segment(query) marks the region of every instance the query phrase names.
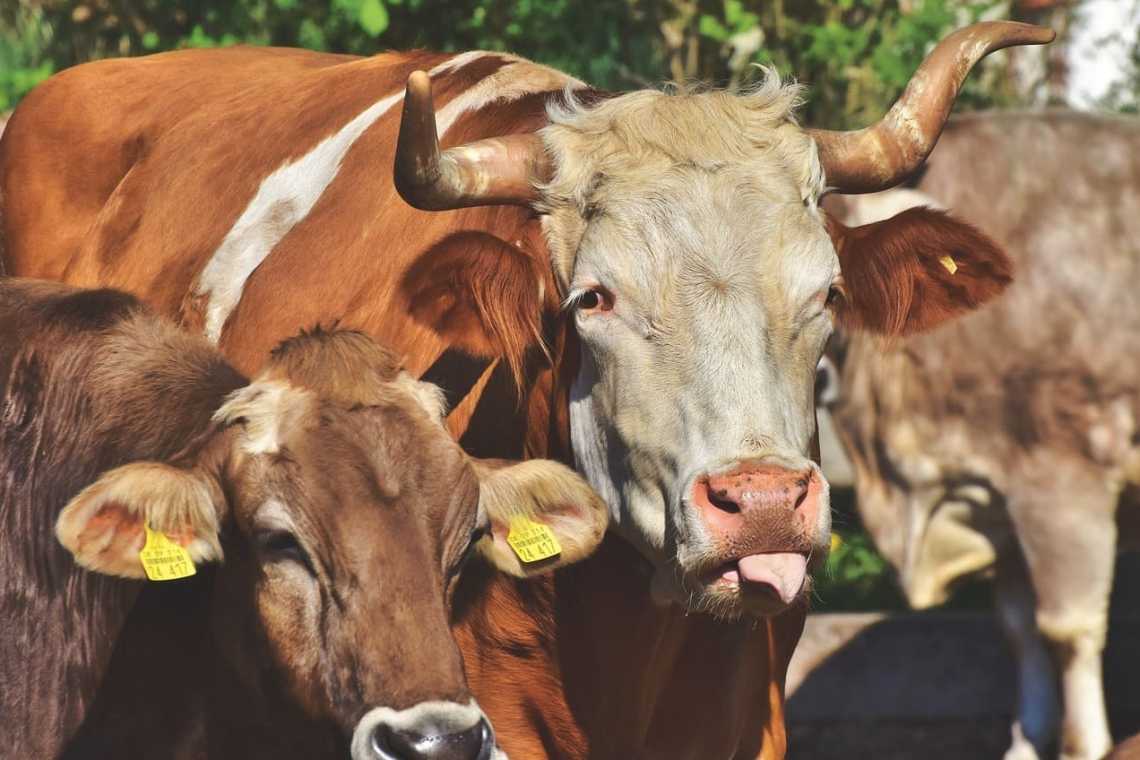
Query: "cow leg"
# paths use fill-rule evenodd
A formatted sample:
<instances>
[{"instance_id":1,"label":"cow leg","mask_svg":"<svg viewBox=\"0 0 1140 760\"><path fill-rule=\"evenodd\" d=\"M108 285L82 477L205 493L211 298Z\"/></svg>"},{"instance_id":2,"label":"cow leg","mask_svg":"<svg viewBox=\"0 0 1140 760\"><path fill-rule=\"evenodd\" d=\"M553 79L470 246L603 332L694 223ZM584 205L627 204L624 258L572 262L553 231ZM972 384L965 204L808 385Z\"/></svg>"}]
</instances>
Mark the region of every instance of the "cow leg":
<instances>
[{"instance_id":1,"label":"cow leg","mask_svg":"<svg viewBox=\"0 0 1140 760\"><path fill-rule=\"evenodd\" d=\"M1102 688L1101 657L1107 629L1108 608L1116 551L1115 507L1118 497L1102 472L1052 460L1036 471L1030 481L1010 489L1009 511L1019 537L1037 601L1036 625L1048 643L1058 669L1064 708L1061 741L1062 760L1096 760L1112 749Z\"/></svg>"},{"instance_id":2,"label":"cow leg","mask_svg":"<svg viewBox=\"0 0 1140 760\"><path fill-rule=\"evenodd\" d=\"M1055 637L1054 647L1061 672L1065 706L1064 724L1062 738L1062 760L1090 760L1102 758L1112 747L1103 692L1102 661L1106 624L1096 630L1074 631Z\"/></svg>"},{"instance_id":3,"label":"cow leg","mask_svg":"<svg viewBox=\"0 0 1140 760\"><path fill-rule=\"evenodd\" d=\"M998 620L1013 650L1018 668L1018 703L1016 717L1012 727L1012 742L1003 760L1036 760L1044 755L1045 749L1056 737L1059 713L1056 675L1047 644L1036 627L1036 600L1020 552L1015 549L1012 557L1003 557L999 562L996 579L996 597Z\"/></svg>"}]
</instances>

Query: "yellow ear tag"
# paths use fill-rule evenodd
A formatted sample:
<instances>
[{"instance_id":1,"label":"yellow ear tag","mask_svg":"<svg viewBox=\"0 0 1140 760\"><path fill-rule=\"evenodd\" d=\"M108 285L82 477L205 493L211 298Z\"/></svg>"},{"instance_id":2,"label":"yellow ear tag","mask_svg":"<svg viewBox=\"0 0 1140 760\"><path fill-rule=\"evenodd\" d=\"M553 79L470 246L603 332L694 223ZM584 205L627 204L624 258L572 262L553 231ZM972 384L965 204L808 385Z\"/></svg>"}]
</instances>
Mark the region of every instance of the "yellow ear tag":
<instances>
[{"instance_id":1,"label":"yellow ear tag","mask_svg":"<svg viewBox=\"0 0 1140 760\"><path fill-rule=\"evenodd\" d=\"M507 541L515 553L522 562L531 563L551 558L561 553L561 548L556 537L549 527L524 516L517 516L511 519Z\"/></svg>"},{"instance_id":2,"label":"yellow ear tag","mask_svg":"<svg viewBox=\"0 0 1140 760\"><path fill-rule=\"evenodd\" d=\"M171 540L163 533L144 526L146 537L145 545L138 555L148 579L154 581L166 581L184 578L195 575L196 569L189 553L185 548Z\"/></svg>"},{"instance_id":3,"label":"yellow ear tag","mask_svg":"<svg viewBox=\"0 0 1140 760\"><path fill-rule=\"evenodd\" d=\"M940 257L939 261L946 270L953 276L959 268L955 260L951 256L948 255Z\"/></svg>"}]
</instances>

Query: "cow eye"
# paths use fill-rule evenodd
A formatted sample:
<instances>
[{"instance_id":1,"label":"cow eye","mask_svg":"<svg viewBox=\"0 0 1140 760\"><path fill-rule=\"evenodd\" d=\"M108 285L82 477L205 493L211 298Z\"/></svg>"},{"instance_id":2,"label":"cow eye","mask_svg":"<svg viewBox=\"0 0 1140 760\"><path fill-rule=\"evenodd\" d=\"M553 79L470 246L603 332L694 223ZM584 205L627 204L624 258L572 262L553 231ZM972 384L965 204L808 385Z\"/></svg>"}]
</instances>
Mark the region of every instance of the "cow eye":
<instances>
[{"instance_id":1,"label":"cow eye","mask_svg":"<svg viewBox=\"0 0 1140 760\"><path fill-rule=\"evenodd\" d=\"M256 539L258 548L267 561L289 561L299 563L312 573L313 568L308 556L297 539L291 532L284 530L271 530L259 534Z\"/></svg>"},{"instance_id":2,"label":"cow eye","mask_svg":"<svg viewBox=\"0 0 1140 760\"><path fill-rule=\"evenodd\" d=\"M459 567L463 566L474 552L477 544L484 536L488 535L490 531L488 526L478 526L472 529L469 540L459 563Z\"/></svg>"},{"instance_id":3,"label":"cow eye","mask_svg":"<svg viewBox=\"0 0 1140 760\"><path fill-rule=\"evenodd\" d=\"M447 572L447 582L449 586L458 578L462 569L468 562L475 551L477 544L483 537L489 533L489 527L477 526L471 530L468 542L458 560Z\"/></svg>"},{"instance_id":4,"label":"cow eye","mask_svg":"<svg viewBox=\"0 0 1140 760\"><path fill-rule=\"evenodd\" d=\"M831 308L837 307L843 298L843 292L841 286L837 284L830 287L827 294L825 303L826 307Z\"/></svg>"},{"instance_id":5,"label":"cow eye","mask_svg":"<svg viewBox=\"0 0 1140 760\"><path fill-rule=\"evenodd\" d=\"M613 306L613 300L611 295L606 291L600 288L593 288L584 291L574 299L573 307L582 312L600 312L609 311Z\"/></svg>"}]
</instances>

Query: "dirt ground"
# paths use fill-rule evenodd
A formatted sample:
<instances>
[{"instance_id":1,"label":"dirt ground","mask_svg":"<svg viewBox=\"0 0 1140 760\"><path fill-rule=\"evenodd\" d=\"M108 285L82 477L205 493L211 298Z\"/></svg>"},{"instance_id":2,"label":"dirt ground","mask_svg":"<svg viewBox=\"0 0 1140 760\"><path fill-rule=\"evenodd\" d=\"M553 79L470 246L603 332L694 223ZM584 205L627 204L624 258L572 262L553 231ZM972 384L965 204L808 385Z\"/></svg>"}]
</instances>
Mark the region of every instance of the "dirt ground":
<instances>
[{"instance_id":1,"label":"dirt ground","mask_svg":"<svg viewBox=\"0 0 1140 760\"><path fill-rule=\"evenodd\" d=\"M1009 728L1016 695L1014 663L992 615L986 611L931 613L844 613L812 615L790 668L788 682L789 760L991 760L1000 760L1009 743ZM1140 732L1140 568L1140 555L1130 555L1119 562L1104 670L1110 724L1117 742Z\"/></svg>"},{"instance_id":2,"label":"dirt ground","mask_svg":"<svg viewBox=\"0 0 1140 760\"><path fill-rule=\"evenodd\" d=\"M864 758L878 760L969 760L1001 757L1008 744L1009 724L1003 717L978 720L850 721L837 720L824 723L793 723L789 731L789 760L860 760Z\"/></svg>"}]
</instances>

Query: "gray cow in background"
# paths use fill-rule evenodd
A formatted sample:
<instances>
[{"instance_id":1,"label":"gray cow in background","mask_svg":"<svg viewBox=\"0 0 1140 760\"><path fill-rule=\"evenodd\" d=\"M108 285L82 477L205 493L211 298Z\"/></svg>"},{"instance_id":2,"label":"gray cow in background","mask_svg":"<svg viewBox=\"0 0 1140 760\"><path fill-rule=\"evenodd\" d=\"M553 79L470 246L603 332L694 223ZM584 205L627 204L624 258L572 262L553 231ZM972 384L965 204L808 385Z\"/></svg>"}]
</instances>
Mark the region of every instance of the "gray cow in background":
<instances>
[{"instance_id":1,"label":"gray cow in background","mask_svg":"<svg viewBox=\"0 0 1140 760\"><path fill-rule=\"evenodd\" d=\"M956 581L982 572L996 576L999 618L1016 652L1019 669L1019 703L1007 760L1041 757L1057 738L1063 758L1100 759L1111 747L1102 688L1101 663L1115 555L1140 533L1123 527L1140 516L1140 500L1130 490L1140 482L1140 120L1054 112L1042 114L980 114L952 120L915 189L833 199L831 211L849 224L870 222L920 204L946 207L1000 241L1016 262L1015 281L1006 294L978 312L929 334L888 343L860 333L838 340L831 354L841 380L830 412L854 470L860 512L879 549L894 564L909 602L918 609L943 602Z\"/></svg>"}]
</instances>

